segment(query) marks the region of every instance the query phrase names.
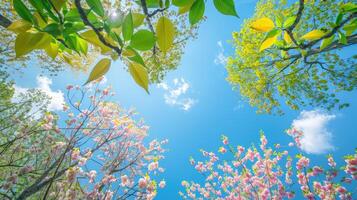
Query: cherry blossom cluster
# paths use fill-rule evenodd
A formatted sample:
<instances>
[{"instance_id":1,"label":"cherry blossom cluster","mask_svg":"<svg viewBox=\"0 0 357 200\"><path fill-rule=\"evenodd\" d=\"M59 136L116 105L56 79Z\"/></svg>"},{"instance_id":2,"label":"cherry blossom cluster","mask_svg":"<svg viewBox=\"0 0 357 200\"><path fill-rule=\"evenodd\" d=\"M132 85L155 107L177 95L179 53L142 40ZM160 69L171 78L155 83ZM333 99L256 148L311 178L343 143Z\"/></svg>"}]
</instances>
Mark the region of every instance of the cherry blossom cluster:
<instances>
[{"instance_id":1,"label":"cherry blossom cluster","mask_svg":"<svg viewBox=\"0 0 357 200\"><path fill-rule=\"evenodd\" d=\"M165 157L161 154L166 151L161 146L167 143L167 140L160 141L154 140L145 145L144 139L146 138L149 127L145 125L143 121L134 119L136 114L134 110L126 111L117 104L106 100L115 94L110 93L110 88L100 89L93 87L83 88L76 86L67 86L69 103L74 109L68 109L69 106L64 106L64 111L66 111L68 117L64 130L69 130L69 140L75 141L76 145L69 151L71 159L71 163L76 164L66 172L67 182L59 182L60 188L64 188L63 197L71 199L76 199L80 195L84 196L89 199L105 199L120 198L125 199L129 198L148 199L152 199L156 196L158 187L163 188L166 183L162 179L158 184L153 176L164 171L159 162ZM63 184L72 184L79 181L81 185L85 185L84 194L79 194L75 188L72 192L67 187L63 187ZM89 96L87 103L82 96ZM77 101L74 100L78 94Z\"/></svg>"},{"instance_id":2,"label":"cherry blossom cluster","mask_svg":"<svg viewBox=\"0 0 357 200\"><path fill-rule=\"evenodd\" d=\"M272 199L291 199L295 198L318 199L355 199L357 172L357 153L345 157L346 166L337 169L337 164L332 156L328 156L327 162L325 163L326 169L321 166L314 166L309 158L305 156L299 151L300 143L300 139L304 133L295 129L288 129L287 134L293 137L294 142L284 146L276 143L273 148L267 147L268 141L264 134L261 134L259 148L253 146L246 148L239 146L233 146L227 136L222 136L222 146L219 147L217 153L200 150L205 161L200 161L190 158L190 163L198 173L202 175L205 179L194 181L182 181L182 185L185 190L180 192L181 197L185 199L211 199L224 200L259 199L263 200ZM298 150L292 148L297 146ZM300 152L295 154L291 152Z\"/></svg>"},{"instance_id":3,"label":"cherry blossom cluster","mask_svg":"<svg viewBox=\"0 0 357 200\"><path fill-rule=\"evenodd\" d=\"M109 88L103 88L98 82L84 87L68 85L66 93L68 105L63 105L63 112L59 114L47 112L36 125L39 129L33 134L35 138L38 131L44 134L44 138L34 142L47 141L46 148L31 143L28 156L34 155L38 156L25 159L26 165L18 162L19 167L9 174L4 183L0 183L0 192L6 195L16 188L17 192L14 197L19 198L31 196L35 199L64 199L68 200L81 199L101 199L105 200L114 199L153 199L157 194L159 188L164 188L166 184L165 180L159 179L160 175L165 169L159 164L164 157L165 150L162 146L166 144L168 140L157 140L147 141L149 127L139 118L134 110L126 110L109 99L114 95ZM23 185L23 179L27 184L20 189L17 185ZM28 143L33 142L27 139Z\"/></svg>"}]
</instances>

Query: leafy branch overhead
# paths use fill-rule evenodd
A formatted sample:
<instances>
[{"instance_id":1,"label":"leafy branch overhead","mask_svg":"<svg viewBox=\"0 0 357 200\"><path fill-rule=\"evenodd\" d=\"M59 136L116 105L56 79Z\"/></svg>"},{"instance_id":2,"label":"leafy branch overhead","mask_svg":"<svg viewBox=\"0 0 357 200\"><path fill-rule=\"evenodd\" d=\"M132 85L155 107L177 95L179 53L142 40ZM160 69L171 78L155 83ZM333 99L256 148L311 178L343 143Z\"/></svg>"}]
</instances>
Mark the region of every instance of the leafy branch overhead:
<instances>
[{"instance_id":1,"label":"leafy branch overhead","mask_svg":"<svg viewBox=\"0 0 357 200\"><path fill-rule=\"evenodd\" d=\"M268 0L258 2L254 16L243 24L241 31L233 33L234 43L236 47L236 54L228 60L227 69L229 74L228 79L231 84L239 88L241 94L249 99L250 104L257 107L259 112L271 112L276 111L281 114L281 101L285 101L287 105L294 109L307 105L316 106L321 106L329 110L337 105L340 109L349 105L339 101L335 93L339 91L350 91L357 87L356 79L357 75L356 56L345 55L340 50L357 43L357 5L351 2L335 1L308 1L300 0L291 5L284 0Z\"/></svg>"},{"instance_id":2,"label":"leafy branch overhead","mask_svg":"<svg viewBox=\"0 0 357 200\"><path fill-rule=\"evenodd\" d=\"M188 18L190 29L194 29L203 18L206 4L204 0L139 0L134 3L128 0L124 7L116 1L98 0L76 0L72 1L66 0L13 0L12 4L15 11L14 22L1 15L0 25L17 34L15 45L16 57L22 57L35 50L44 50L51 59L60 59L70 64L72 63L71 55L78 55L85 58L94 49L99 49L103 58L95 65L86 83L97 79L108 71L113 60L121 59L127 65L130 73L137 84L148 91L149 77L154 70L162 68L163 61L172 59L173 54L182 53L183 45L179 44L192 37L187 30L187 37L182 38L182 26L178 26L175 20L178 16ZM214 0L213 3L219 12L225 15L237 16L233 0ZM178 65L177 61L168 65Z\"/></svg>"}]
</instances>

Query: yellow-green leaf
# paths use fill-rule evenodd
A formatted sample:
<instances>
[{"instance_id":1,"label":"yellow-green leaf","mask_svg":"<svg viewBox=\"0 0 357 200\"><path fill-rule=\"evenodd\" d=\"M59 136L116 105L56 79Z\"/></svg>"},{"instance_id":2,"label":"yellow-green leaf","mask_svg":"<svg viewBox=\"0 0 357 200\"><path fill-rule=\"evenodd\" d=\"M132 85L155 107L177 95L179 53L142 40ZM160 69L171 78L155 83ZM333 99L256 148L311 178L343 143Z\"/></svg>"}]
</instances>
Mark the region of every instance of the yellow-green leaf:
<instances>
[{"instance_id":1,"label":"yellow-green leaf","mask_svg":"<svg viewBox=\"0 0 357 200\"><path fill-rule=\"evenodd\" d=\"M156 28L157 38L157 42L160 49L163 53L165 53L172 47L175 35L175 28L171 21L167 18L163 16L158 20L158 22Z\"/></svg>"},{"instance_id":2,"label":"yellow-green leaf","mask_svg":"<svg viewBox=\"0 0 357 200\"><path fill-rule=\"evenodd\" d=\"M100 53L104 54L110 51L111 49L103 44L99 39L96 34L93 30L89 30L85 32L80 34L81 37L89 42L94 45L100 48L101 48L102 52Z\"/></svg>"},{"instance_id":3,"label":"yellow-green leaf","mask_svg":"<svg viewBox=\"0 0 357 200\"><path fill-rule=\"evenodd\" d=\"M138 27L143 24L144 18L145 20L145 15L144 15L140 13L132 13L132 18L134 27Z\"/></svg>"},{"instance_id":4,"label":"yellow-green leaf","mask_svg":"<svg viewBox=\"0 0 357 200\"><path fill-rule=\"evenodd\" d=\"M286 43L288 44L292 43L292 40L288 33L285 31L284 30L284 34L283 37Z\"/></svg>"},{"instance_id":5,"label":"yellow-green leaf","mask_svg":"<svg viewBox=\"0 0 357 200\"><path fill-rule=\"evenodd\" d=\"M40 12L35 12L33 16L34 16L35 24L36 24L41 28L43 29L44 28L48 25L47 24L43 19L39 13Z\"/></svg>"},{"instance_id":6,"label":"yellow-green leaf","mask_svg":"<svg viewBox=\"0 0 357 200\"><path fill-rule=\"evenodd\" d=\"M65 3L66 3L66 0L51 0L52 4L53 4L57 11L60 11Z\"/></svg>"},{"instance_id":7,"label":"yellow-green leaf","mask_svg":"<svg viewBox=\"0 0 357 200\"><path fill-rule=\"evenodd\" d=\"M19 19L21 20L14 21L11 25L7 27L7 29L16 33L20 33L25 32L31 28L32 26L32 24L25 20Z\"/></svg>"},{"instance_id":8,"label":"yellow-green leaf","mask_svg":"<svg viewBox=\"0 0 357 200\"><path fill-rule=\"evenodd\" d=\"M321 30L315 30L311 31L301 37L302 39L309 40L315 40L319 39L325 35L325 32Z\"/></svg>"},{"instance_id":9,"label":"yellow-green leaf","mask_svg":"<svg viewBox=\"0 0 357 200\"><path fill-rule=\"evenodd\" d=\"M92 70L90 74L88 79L85 84L89 84L88 83L97 79L101 77L106 74L109 69L111 64L111 60L107 58L103 58L105 59L100 60L95 66Z\"/></svg>"},{"instance_id":10,"label":"yellow-green leaf","mask_svg":"<svg viewBox=\"0 0 357 200\"><path fill-rule=\"evenodd\" d=\"M47 47L44 48L44 49L49 56L53 59L55 59L58 53L58 47L59 47L58 43L49 43Z\"/></svg>"},{"instance_id":11,"label":"yellow-green leaf","mask_svg":"<svg viewBox=\"0 0 357 200\"><path fill-rule=\"evenodd\" d=\"M46 47L51 41L51 37L49 34L42 32L33 33L27 32L23 32L25 33L20 33L17 37L15 43L15 47L16 57L20 57L29 53L33 50L36 49L42 49Z\"/></svg>"},{"instance_id":12,"label":"yellow-green leaf","mask_svg":"<svg viewBox=\"0 0 357 200\"><path fill-rule=\"evenodd\" d=\"M255 30L258 31L263 32L267 32L271 30L275 27L274 23L270 18L264 17L265 18L261 18L257 20L253 21L250 27Z\"/></svg>"},{"instance_id":13,"label":"yellow-green leaf","mask_svg":"<svg viewBox=\"0 0 357 200\"><path fill-rule=\"evenodd\" d=\"M194 0L190 0L190 2L186 5L182 7L179 7L178 15L179 14L180 15L185 13L189 11L194 2Z\"/></svg>"},{"instance_id":14,"label":"yellow-green leaf","mask_svg":"<svg viewBox=\"0 0 357 200\"><path fill-rule=\"evenodd\" d=\"M126 57L131 57L135 56L135 52L133 50L129 49L125 49L122 51L122 55Z\"/></svg>"},{"instance_id":15,"label":"yellow-green leaf","mask_svg":"<svg viewBox=\"0 0 357 200\"><path fill-rule=\"evenodd\" d=\"M274 35L274 36L266 38L261 45L259 51L260 52L270 47L277 41L278 35Z\"/></svg>"},{"instance_id":16,"label":"yellow-green leaf","mask_svg":"<svg viewBox=\"0 0 357 200\"><path fill-rule=\"evenodd\" d=\"M328 38L323 39L320 46L320 50L322 50L326 48L328 46L333 42L335 36L334 35Z\"/></svg>"},{"instance_id":17,"label":"yellow-green leaf","mask_svg":"<svg viewBox=\"0 0 357 200\"><path fill-rule=\"evenodd\" d=\"M129 71L135 82L141 87L145 89L147 93L149 93L148 88L149 80L147 70L141 65L137 63L130 63L129 67Z\"/></svg>"}]
</instances>

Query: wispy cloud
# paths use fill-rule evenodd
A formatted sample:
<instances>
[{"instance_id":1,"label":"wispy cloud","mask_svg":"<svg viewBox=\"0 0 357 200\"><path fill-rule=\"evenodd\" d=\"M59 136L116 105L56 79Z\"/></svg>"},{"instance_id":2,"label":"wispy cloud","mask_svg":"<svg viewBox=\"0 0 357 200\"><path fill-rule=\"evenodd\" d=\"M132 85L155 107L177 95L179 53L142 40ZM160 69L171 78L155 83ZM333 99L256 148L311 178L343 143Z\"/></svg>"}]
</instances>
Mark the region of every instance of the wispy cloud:
<instances>
[{"instance_id":1,"label":"wispy cloud","mask_svg":"<svg viewBox=\"0 0 357 200\"><path fill-rule=\"evenodd\" d=\"M331 142L332 136L331 132L327 128L328 123L332 120L336 118L336 115L332 115L324 112L320 110L314 110L310 111L302 111L297 119L294 120L292 124L293 127L303 132L303 135L301 139L301 148L308 153L317 154L321 154L334 149L334 147Z\"/></svg>"},{"instance_id":2,"label":"wispy cloud","mask_svg":"<svg viewBox=\"0 0 357 200\"><path fill-rule=\"evenodd\" d=\"M222 41L218 41L217 44L219 48L219 53L217 54L215 60L214 58L214 63L218 65L226 65L227 61L227 57L224 54L224 50Z\"/></svg>"},{"instance_id":3,"label":"wispy cloud","mask_svg":"<svg viewBox=\"0 0 357 200\"><path fill-rule=\"evenodd\" d=\"M177 106L181 109L187 111L191 109L193 105L197 103L197 100L190 97L186 97L189 95L187 93L190 88L190 84L182 78L176 78L172 80L173 84L171 87L168 83L163 82L157 85L157 87L162 89L165 91L164 95L165 103L169 105L176 106Z\"/></svg>"},{"instance_id":4,"label":"wispy cloud","mask_svg":"<svg viewBox=\"0 0 357 200\"><path fill-rule=\"evenodd\" d=\"M36 79L37 83L37 87L34 89L37 89L45 94L50 98L49 103L46 108L50 111L57 111L62 110L65 103L63 92L59 90L57 91L53 91L50 87L52 83L52 80L47 77L43 76L37 76ZM25 93L31 88L26 88L15 85L14 87L15 91L14 96L13 102L14 101L18 98L21 93Z\"/></svg>"}]
</instances>

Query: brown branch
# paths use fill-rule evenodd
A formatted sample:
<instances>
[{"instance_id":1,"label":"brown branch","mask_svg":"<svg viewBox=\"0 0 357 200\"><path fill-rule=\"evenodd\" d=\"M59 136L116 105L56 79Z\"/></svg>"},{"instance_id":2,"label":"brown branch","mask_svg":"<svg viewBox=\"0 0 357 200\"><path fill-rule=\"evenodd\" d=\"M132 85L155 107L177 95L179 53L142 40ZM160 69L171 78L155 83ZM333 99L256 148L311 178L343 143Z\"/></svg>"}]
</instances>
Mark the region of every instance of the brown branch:
<instances>
[{"instance_id":1,"label":"brown branch","mask_svg":"<svg viewBox=\"0 0 357 200\"><path fill-rule=\"evenodd\" d=\"M106 41L104 37L100 32L100 30L95 27L89 20L84 10L81 5L80 0L75 0L75 4L77 9L84 24L87 25L93 29L93 30L96 34L99 39L103 44L117 52L117 53L120 57L121 53L121 49L118 47L113 45Z\"/></svg>"},{"instance_id":2,"label":"brown branch","mask_svg":"<svg viewBox=\"0 0 357 200\"><path fill-rule=\"evenodd\" d=\"M4 27L4 28L8 28L12 23L11 20L10 20L4 16L0 14L0 25Z\"/></svg>"},{"instance_id":3,"label":"brown branch","mask_svg":"<svg viewBox=\"0 0 357 200\"><path fill-rule=\"evenodd\" d=\"M147 15L150 17L151 17L155 16L157 13L161 12L165 12L163 11L167 10L167 8L163 8L161 9L157 9L151 13Z\"/></svg>"},{"instance_id":4,"label":"brown branch","mask_svg":"<svg viewBox=\"0 0 357 200\"><path fill-rule=\"evenodd\" d=\"M304 7L304 0L299 0L299 8L297 13L296 16L294 23L289 27L285 29L291 39L296 46L300 46L296 40L294 36L292 30L293 32L293 30L297 25L301 19L303 13Z\"/></svg>"},{"instance_id":5,"label":"brown branch","mask_svg":"<svg viewBox=\"0 0 357 200\"><path fill-rule=\"evenodd\" d=\"M340 28L341 28L347 23L357 17L357 13L354 13L350 15L337 26L332 29L332 31L320 38L320 39L312 41L304 45L302 45L302 49L305 49L311 47L319 42L324 39L328 38L332 36L336 33L337 33Z\"/></svg>"},{"instance_id":6,"label":"brown branch","mask_svg":"<svg viewBox=\"0 0 357 200\"><path fill-rule=\"evenodd\" d=\"M150 18L151 17L148 11L148 6L147 8L146 0L141 0L141 6L145 15L145 18L148 24L149 28L154 35L156 35ZM153 49L153 54L156 54L156 44ZM155 11L152 13L153 14Z\"/></svg>"},{"instance_id":7,"label":"brown branch","mask_svg":"<svg viewBox=\"0 0 357 200\"><path fill-rule=\"evenodd\" d=\"M321 50L318 48L311 49L306 52L305 57L307 57L324 52L328 52L329 51L338 49L353 45L357 44L357 34L353 34L355 35L348 36L347 39L347 44L341 44L337 39L328 46L325 49ZM269 62L265 65L266 67L274 64L277 62L285 61L288 60L296 58L302 58L303 56L300 52L299 54L295 54L283 59L274 60Z\"/></svg>"}]
</instances>

